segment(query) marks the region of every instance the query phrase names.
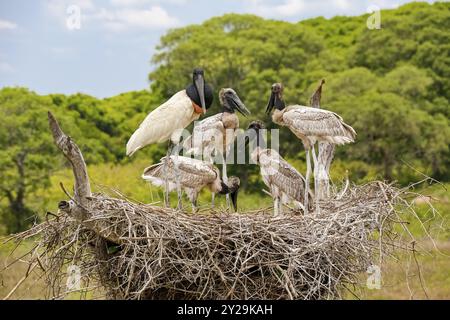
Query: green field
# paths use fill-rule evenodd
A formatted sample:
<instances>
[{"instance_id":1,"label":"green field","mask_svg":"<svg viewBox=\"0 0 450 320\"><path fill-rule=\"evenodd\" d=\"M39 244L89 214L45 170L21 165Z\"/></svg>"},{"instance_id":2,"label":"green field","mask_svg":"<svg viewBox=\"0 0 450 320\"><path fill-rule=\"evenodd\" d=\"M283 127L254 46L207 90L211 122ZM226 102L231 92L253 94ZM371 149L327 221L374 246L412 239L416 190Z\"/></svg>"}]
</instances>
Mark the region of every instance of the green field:
<instances>
[{"instance_id":1,"label":"green field","mask_svg":"<svg viewBox=\"0 0 450 320\"><path fill-rule=\"evenodd\" d=\"M450 203L448 193L444 188L450 188L450 184L444 185L435 184L430 187L423 187L414 191L432 196L432 204L440 214L431 221L428 225L439 250L434 249L430 240L426 238L425 233L415 219L410 219L411 223L409 227L417 238L420 250L417 256L426 293L422 288L416 263L411 257L400 253L398 261L388 260L382 267L382 290L373 290L365 289L366 274L361 274L361 285L357 290L360 298L367 299L407 299L411 298L420 299L426 298L445 299L450 298L450 239L447 221L450 210ZM147 161L138 161L133 164L119 166L105 165L99 165L88 167L94 187L94 191L107 191L113 194L113 190L118 190L131 199L146 203L160 202L162 198L162 190L150 187L139 177L142 169L147 165ZM46 210L55 212L58 201L67 198L59 186L61 181L69 191L72 184L72 170L65 169L54 174L51 180L52 184L49 190L38 192L38 198L45 201L36 201L43 207L36 210L41 217ZM39 274L35 273L20 286L11 298L24 299L45 299L45 284L39 278ZM0 297L5 297L26 272L27 267L26 263L19 263L0 273ZM250 194L241 193L239 200L240 210L249 210L271 205L271 199L261 192ZM32 243L26 243L17 249L13 256L8 256L14 246L11 244L0 246L0 264L2 268L15 257L19 257L31 247ZM430 217L431 213L427 204L418 204L416 209L420 217L424 220ZM200 196L200 204L207 207L210 200L210 195L207 191ZM67 298L78 299L81 295L73 294ZM218 199L218 205L223 205L223 199ZM172 203L175 204L175 194L172 194ZM354 298L351 294L347 294L349 299Z\"/></svg>"}]
</instances>

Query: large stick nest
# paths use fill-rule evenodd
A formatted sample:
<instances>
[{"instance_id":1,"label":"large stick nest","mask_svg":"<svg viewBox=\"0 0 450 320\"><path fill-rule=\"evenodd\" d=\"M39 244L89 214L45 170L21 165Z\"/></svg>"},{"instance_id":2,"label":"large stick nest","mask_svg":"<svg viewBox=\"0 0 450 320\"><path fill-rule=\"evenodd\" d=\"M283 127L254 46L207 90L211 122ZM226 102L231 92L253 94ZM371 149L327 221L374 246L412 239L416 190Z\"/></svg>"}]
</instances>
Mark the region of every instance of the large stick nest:
<instances>
[{"instance_id":1,"label":"large stick nest","mask_svg":"<svg viewBox=\"0 0 450 320\"><path fill-rule=\"evenodd\" d=\"M345 289L353 291L360 274L398 248L411 249L397 231L404 233L394 225L399 224L407 231L405 224L401 222L399 212L409 208L404 196L406 191L381 182L372 182L367 185L350 187L344 195L337 195L320 204L320 211L304 216L293 212L280 217L273 217L272 212L259 212L232 214L216 212L205 214L189 214L154 206L140 204L99 194L90 199L90 220L81 223L63 210L58 217L11 238L18 241L33 237L37 243L32 253L32 262L41 267L48 285L50 298L62 298L67 294L66 283L67 267L74 264L81 268L83 282L87 290L98 284L109 298L120 299L330 299L343 298ZM98 234L118 234L118 246Z\"/></svg>"}]
</instances>

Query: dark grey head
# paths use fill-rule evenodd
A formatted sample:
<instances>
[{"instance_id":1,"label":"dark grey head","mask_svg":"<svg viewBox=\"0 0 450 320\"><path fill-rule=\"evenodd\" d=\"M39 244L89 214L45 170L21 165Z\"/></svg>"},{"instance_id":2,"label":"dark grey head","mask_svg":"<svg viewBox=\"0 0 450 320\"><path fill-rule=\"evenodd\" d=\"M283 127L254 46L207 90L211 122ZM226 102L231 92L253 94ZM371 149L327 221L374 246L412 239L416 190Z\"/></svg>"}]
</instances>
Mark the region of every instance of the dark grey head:
<instances>
[{"instance_id":1,"label":"dark grey head","mask_svg":"<svg viewBox=\"0 0 450 320\"><path fill-rule=\"evenodd\" d=\"M263 122L259 120L255 120L250 123L247 129L249 130L252 129L256 131L257 132L259 132L259 130L265 129L265 126Z\"/></svg>"},{"instance_id":2,"label":"dark grey head","mask_svg":"<svg viewBox=\"0 0 450 320\"><path fill-rule=\"evenodd\" d=\"M259 120L254 120L256 121L253 121L249 124L245 134L245 147L249 146L250 142L250 141L254 141L256 138L256 147L266 148L266 143L263 135L262 130L266 129L266 128L263 122ZM259 156L256 161L259 162Z\"/></svg>"},{"instance_id":3,"label":"dark grey head","mask_svg":"<svg viewBox=\"0 0 450 320\"><path fill-rule=\"evenodd\" d=\"M228 184L225 184L222 180L221 184L222 188L221 189L220 194L230 194L230 196L235 212L237 211L237 202L238 194L240 186L240 180L238 177L234 176L230 176L228 179Z\"/></svg>"},{"instance_id":4,"label":"dark grey head","mask_svg":"<svg viewBox=\"0 0 450 320\"><path fill-rule=\"evenodd\" d=\"M195 81L195 76L198 75L204 76L204 70L201 68L198 67L193 69L193 75Z\"/></svg>"},{"instance_id":5,"label":"dark grey head","mask_svg":"<svg viewBox=\"0 0 450 320\"><path fill-rule=\"evenodd\" d=\"M246 107L237 94L232 88L222 88L219 93L219 99L224 111L232 113L236 110L238 111L245 116L249 115L251 113L250 112Z\"/></svg>"},{"instance_id":6,"label":"dark grey head","mask_svg":"<svg viewBox=\"0 0 450 320\"><path fill-rule=\"evenodd\" d=\"M269 113L275 108L279 110L283 110L285 108L285 104L282 96L283 92L283 87L281 83L274 83L271 88L271 95L266 109L266 113Z\"/></svg>"}]
</instances>

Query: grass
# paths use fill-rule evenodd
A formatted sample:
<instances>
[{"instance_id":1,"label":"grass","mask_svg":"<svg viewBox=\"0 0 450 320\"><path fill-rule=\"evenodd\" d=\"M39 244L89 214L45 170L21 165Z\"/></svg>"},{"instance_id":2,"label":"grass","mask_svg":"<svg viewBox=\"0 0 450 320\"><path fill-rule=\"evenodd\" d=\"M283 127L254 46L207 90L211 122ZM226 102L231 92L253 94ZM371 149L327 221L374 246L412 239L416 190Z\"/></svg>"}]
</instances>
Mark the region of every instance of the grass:
<instances>
[{"instance_id":1,"label":"grass","mask_svg":"<svg viewBox=\"0 0 450 320\"><path fill-rule=\"evenodd\" d=\"M450 203L448 191L450 184L444 185L435 184L431 186L420 187L417 192L426 195L432 196L431 203L440 214L429 225L429 231L437 241L439 252L435 250L427 240L421 240L426 246L417 257L428 296L435 299L450 299L450 232L447 223L450 212ZM126 196L136 201L147 203L161 203L163 198L162 190L150 186L140 178L140 174L148 162L141 160L129 164L118 166L107 164L92 166L88 167L94 192L105 190L116 189ZM407 299L411 298L420 299L426 298L420 283L416 264L404 255L399 255L399 262L391 260L386 261L382 267L382 288L378 290L363 289L361 296L365 299ZM71 170L64 169L57 172L52 176L51 185L47 190L39 190L33 199L29 202L41 218L48 211L57 212L57 202L67 198L58 184L63 183L67 190L71 190L73 179ZM34 272L31 277L24 282L10 298L16 299L45 299L45 285L38 272ZM0 273L0 298L5 297L26 272L28 266L24 263L19 263ZM240 210L249 210L270 206L272 202L270 198L262 192L249 194L242 191L239 196L239 204ZM0 242L0 270L32 246L31 241L18 248L12 256L8 256L13 248L11 244L5 245ZM434 214L426 203L418 203L415 208L419 215L423 219L431 218ZM409 228L418 239L426 239L426 234L415 220L409 219L410 223ZM207 208L211 199L210 193L205 191L199 197L200 204ZM225 202L223 196L216 196L216 206L224 206ZM368 274L361 274L361 282L363 288ZM69 299L80 299L80 293L69 295ZM405 272L409 267L411 277L406 280ZM171 199L173 206L176 201L176 194L172 194ZM185 199L184 206L190 206ZM349 294L348 299L354 298Z\"/></svg>"},{"instance_id":2,"label":"grass","mask_svg":"<svg viewBox=\"0 0 450 320\"><path fill-rule=\"evenodd\" d=\"M450 241L438 242L437 246L440 252L436 251L429 242L425 250L417 254L417 262L420 267L420 274L423 280L421 284L419 276L419 270L414 259L404 254L399 255L399 261L390 260L386 262L381 271L382 286L380 290L374 289L370 290L365 287L363 295L366 299L426 299L428 295L428 299L450 299ZM362 282L364 283L367 275L363 275ZM407 272L410 275L406 277Z\"/></svg>"}]
</instances>

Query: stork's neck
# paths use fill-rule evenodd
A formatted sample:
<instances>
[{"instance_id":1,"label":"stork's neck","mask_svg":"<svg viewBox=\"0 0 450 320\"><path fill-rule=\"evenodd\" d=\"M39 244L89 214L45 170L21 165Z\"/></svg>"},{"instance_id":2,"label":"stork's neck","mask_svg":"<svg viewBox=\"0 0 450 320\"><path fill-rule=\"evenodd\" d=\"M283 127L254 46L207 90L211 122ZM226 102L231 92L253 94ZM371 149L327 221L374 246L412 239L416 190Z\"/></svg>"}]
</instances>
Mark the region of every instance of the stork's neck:
<instances>
[{"instance_id":1,"label":"stork's neck","mask_svg":"<svg viewBox=\"0 0 450 320\"><path fill-rule=\"evenodd\" d=\"M266 145L264 137L263 138L262 133L259 129L256 133L256 147L253 153L254 157L253 156L253 160L259 163L260 154L263 149L265 149Z\"/></svg>"},{"instance_id":2,"label":"stork's neck","mask_svg":"<svg viewBox=\"0 0 450 320\"><path fill-rule=\"evenodd\" d=\"M235 113L234 109L230 108L226 106L222 105L222 113L234 114Z\"/></svg>"},{"instance_id":3,"label":"stork's neck","mask_svg":"<svg viewBox=\"0 0 450 320\"><path fill-rule=\"evenodd\" d=\"M283 119L283 115L286 109L280 110L275 108L272 114L272 121L277 124L282 125L284 125Z\"/></svg>"},{"instance_id":4,"label":"stork's neck","mask_svg":"<svg viewBox=\"0 0 450 320\"><path fill-rule=\"evenodd\" d=\"M225 128L230 129L235 129L239 127L239 119L236 114L237 113L231 113L227 111L224 111L222 114L222 122Z\"/></svg>"}]
</instances>

